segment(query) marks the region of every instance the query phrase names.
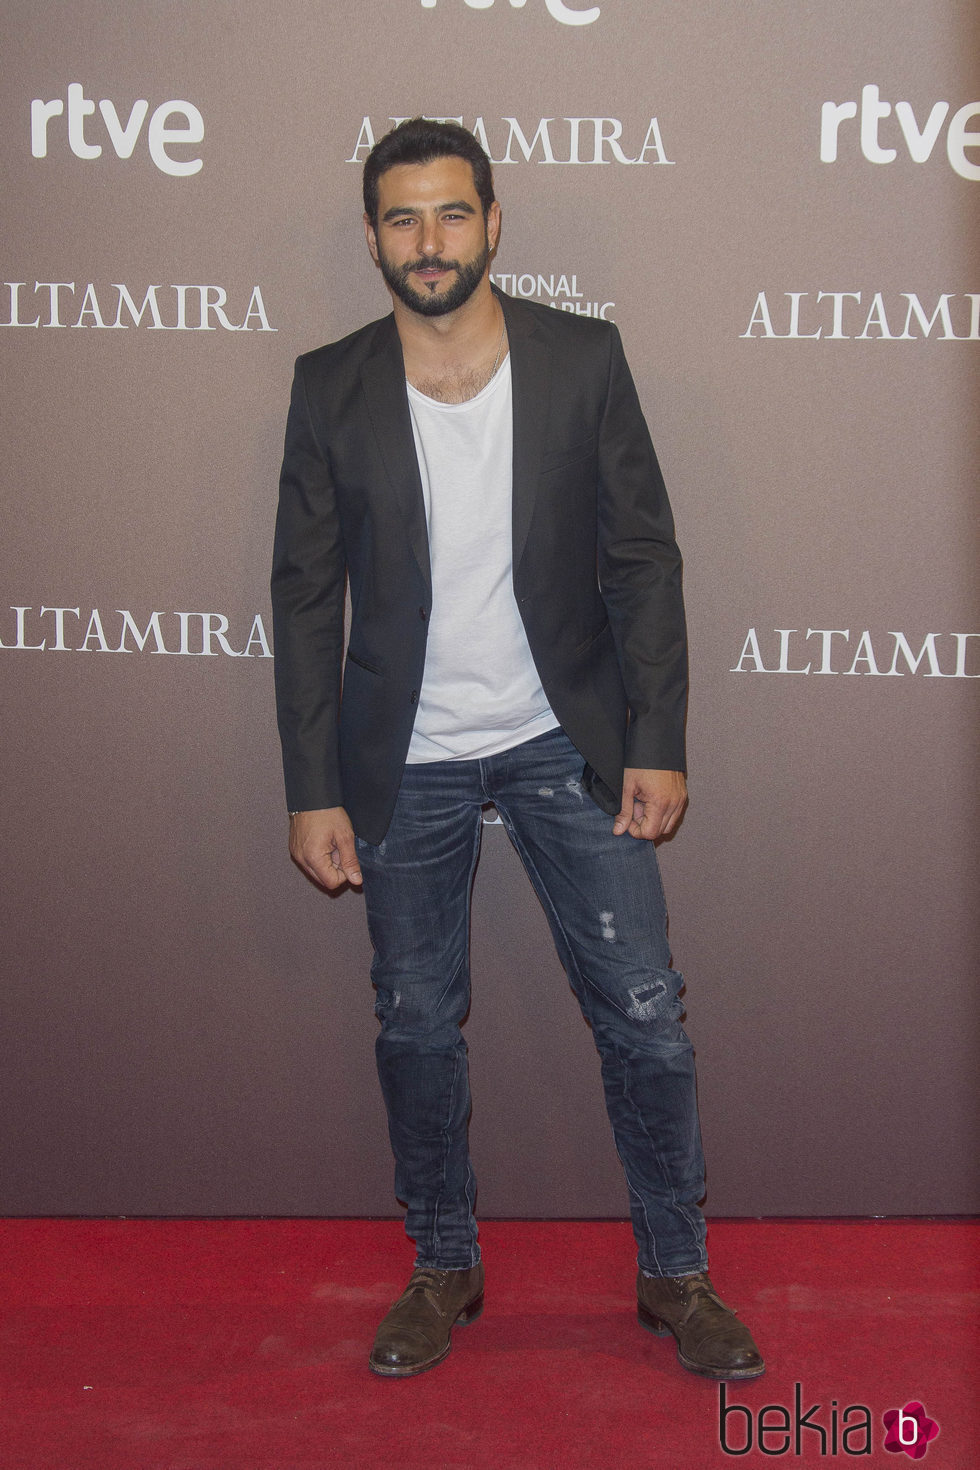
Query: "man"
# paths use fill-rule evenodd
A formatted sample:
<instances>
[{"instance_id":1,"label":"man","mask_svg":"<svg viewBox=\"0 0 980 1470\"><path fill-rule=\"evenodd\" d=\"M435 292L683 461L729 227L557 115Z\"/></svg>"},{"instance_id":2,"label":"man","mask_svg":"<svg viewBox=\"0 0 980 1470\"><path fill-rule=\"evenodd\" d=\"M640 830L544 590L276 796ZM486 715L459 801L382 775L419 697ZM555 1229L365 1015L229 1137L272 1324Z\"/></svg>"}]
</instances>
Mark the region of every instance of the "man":
<instances>
[{"instance_id":1,"label":"man","mask_svg":"<svg viewBox=\"0 0 980 1470\"><path fill-rule=\"evenodd\" d=\"M508 299L490 286L489 267L501 230L489 159L464 128L414 119L389 132L367 158L363 180L367 246L392 296L393 314L298 360L286 436L273 571L277 691L293 860L326 890L362 883L374 953L379 1070L407 1230L418 1248L410 1285L382 1322L369 1362L375 1373L402 1378L431 1368L449 1353L452 1327L479 1315L484 1280L473 1210L475 1183L467 1148L469 1093L461 1020L467 1011L469 898L485 803L493 801L547 912L560 956L597 1044L611 1125L626 1173L638 1250L638 1316L645 1328L675 1335L682 1364L712 1378L754 1378L764 1366L748 1331L716 1295L706 1272L702 1163L691 1045L680 1025L679 974L671 969L654 840L673 831L686 802L684 739L686 649L679 560L666 493L615 326ZM345 578L349 578L352 619L344 662Z\"/></svg>"}]
</instances>

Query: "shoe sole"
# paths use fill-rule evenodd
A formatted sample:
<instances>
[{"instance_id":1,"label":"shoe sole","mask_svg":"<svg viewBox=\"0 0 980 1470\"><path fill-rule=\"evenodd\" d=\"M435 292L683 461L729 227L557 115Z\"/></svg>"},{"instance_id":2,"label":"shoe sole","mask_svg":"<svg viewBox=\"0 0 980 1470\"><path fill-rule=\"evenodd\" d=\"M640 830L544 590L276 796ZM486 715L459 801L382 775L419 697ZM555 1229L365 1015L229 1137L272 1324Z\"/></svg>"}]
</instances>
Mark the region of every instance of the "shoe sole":
<instances>
[{"instance_id":1,"label":"shoe sole","mask_svg":"<svg viewBox=\"0 0 980 1470\"><path fill-rule=\"evenodd\" d=\"M765 1374L765 1365L740 1369L724 1370L698 1364L684 1356L678 1339L677 1353L678 1361L689 1371L700 1376L719 1381L743 1380L756 1378ZM637 1318L639 1325L657 1337L674 1336L676 1341L676 1334L670 1325L639 1303L637 1303Z\"/></svg>"},{"instance_id":2,"label":"shoe sole","mask_svg":"<svg viewBox=\"0 0 980 1470\"><path fill-rule=\"evenodd\" d=\"M376 1375L391 1378L405 1378L417 1376L439 1365L448 1355L452 1346L452 1328L450 1328L450 1335L445 1347L439 1354L423 1363L409 1367L378 1365L369 1360L369 1367ZM482 1314L484 1307L484 1295L482 1293L459 1312L452 1326L467 1325L475 1320Z\"/></svg>"}]
</instances>

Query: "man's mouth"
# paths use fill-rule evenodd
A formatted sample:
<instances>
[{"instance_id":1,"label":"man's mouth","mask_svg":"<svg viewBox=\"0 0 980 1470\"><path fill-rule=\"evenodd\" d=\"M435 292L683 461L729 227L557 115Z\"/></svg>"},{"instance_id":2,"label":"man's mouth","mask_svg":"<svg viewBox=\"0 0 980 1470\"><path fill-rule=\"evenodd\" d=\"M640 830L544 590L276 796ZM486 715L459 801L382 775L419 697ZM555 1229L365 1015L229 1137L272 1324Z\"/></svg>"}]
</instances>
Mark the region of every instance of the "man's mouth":
<instances>
[{"instance_id":1,"label":"man's mouth","mask_svg":"<svg viewBox=\"0 0 980 1470\"><path fill-rule=\"evenodd\" d=\"M417 262L406 268L405 275L415 275L427 284L433 287L444 276L450 274L456 270L456 266L452 262L434 261Z\"/></svg>"}]
</instances>

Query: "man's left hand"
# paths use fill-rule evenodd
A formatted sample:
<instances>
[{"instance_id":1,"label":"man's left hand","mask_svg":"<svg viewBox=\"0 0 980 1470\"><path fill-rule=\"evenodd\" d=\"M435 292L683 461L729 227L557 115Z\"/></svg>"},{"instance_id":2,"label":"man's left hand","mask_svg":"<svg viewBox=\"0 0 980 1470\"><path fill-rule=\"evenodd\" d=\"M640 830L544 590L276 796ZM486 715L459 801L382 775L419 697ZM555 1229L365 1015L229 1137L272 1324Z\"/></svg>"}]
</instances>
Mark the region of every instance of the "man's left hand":
<instances>
[{"instance_id":1,"label":"man's left hand","mask_svg":"<svg viewBox=\"0 0 980 1470\"><path fill-rule=\"evenodd\" d=\"M627 833L636 838L651 840L668 835L674 830L688 800L685 775L678 771L651 769L625 768L621 808L614 822L613 835Z\"/></svg>"}]
</instances>

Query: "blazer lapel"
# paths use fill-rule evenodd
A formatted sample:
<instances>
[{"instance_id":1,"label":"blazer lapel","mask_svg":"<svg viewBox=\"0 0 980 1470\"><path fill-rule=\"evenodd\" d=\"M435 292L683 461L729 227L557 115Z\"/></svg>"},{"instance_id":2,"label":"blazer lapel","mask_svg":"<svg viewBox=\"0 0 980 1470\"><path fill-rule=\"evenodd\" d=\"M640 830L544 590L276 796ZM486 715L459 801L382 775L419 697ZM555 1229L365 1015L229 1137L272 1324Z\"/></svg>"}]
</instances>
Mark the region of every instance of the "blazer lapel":
<instances>
[{"instance_id":1,"label":"blazer lapel","mask_svg":"<svg viewBox=\"0 0 980 1470\"><path fill-rule=\"evenodd\" d=\"M409 542L428 589L431 594L431 575L424 501L406 388L403 356L393 316L384 320L378 350L363 364L361 378L370 416L393 494L405 522Z\"/></svg>"},{"instance_id":2,"label":"blazer lapel","mask_svg":"<svg viewBox=\"0 0 980 1470\"><path fill-rule=\"evenodd\" d=\"M552 368L550 351L532 316L506 295L496 293L504 311L510 349L513 405L513 466L512 533L513 567L516 575L524 551L533 513L539 478L539 468L550 401Z\"/></svg>"},{"instance_id":3,"label":"blazer lapel","mask_svg":"<svg viewBox=\"0 0 980 1470\"><path fill-rule=\"evenodd\" d=\"M424 502L405 383L403 356L393 316L385 319L377 350L362 366L361 378L368 409L392 491L406 526L409 543L430 592L431 576ZM511 360L513 409L512 504L512 553L515 573L523 556L534 508L551 388L552 367L550 350L533 317L507 296L496 291L505 315Z\"/></svg>"}]
</instances>

